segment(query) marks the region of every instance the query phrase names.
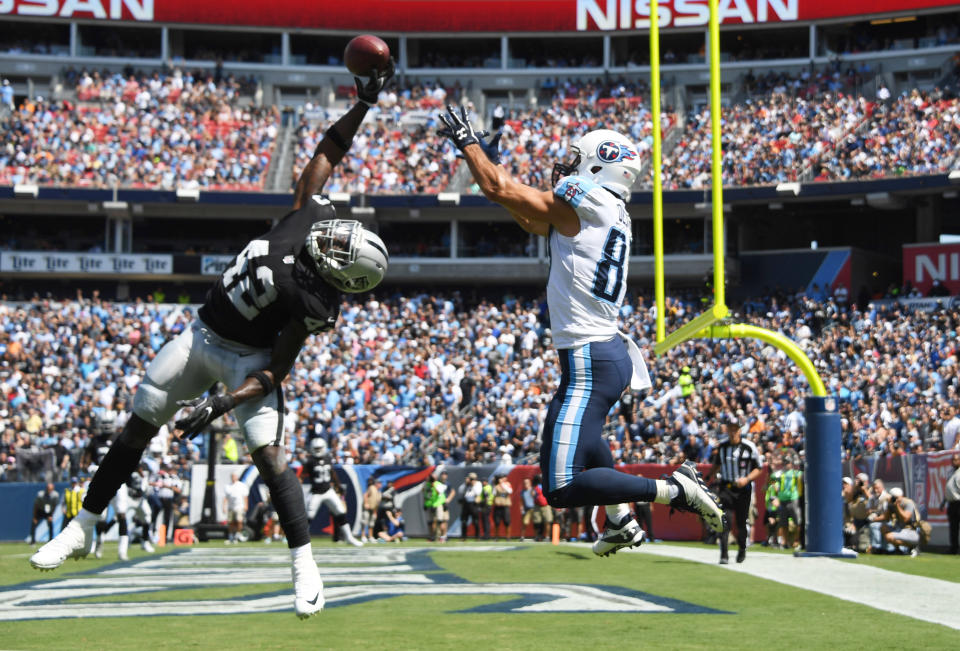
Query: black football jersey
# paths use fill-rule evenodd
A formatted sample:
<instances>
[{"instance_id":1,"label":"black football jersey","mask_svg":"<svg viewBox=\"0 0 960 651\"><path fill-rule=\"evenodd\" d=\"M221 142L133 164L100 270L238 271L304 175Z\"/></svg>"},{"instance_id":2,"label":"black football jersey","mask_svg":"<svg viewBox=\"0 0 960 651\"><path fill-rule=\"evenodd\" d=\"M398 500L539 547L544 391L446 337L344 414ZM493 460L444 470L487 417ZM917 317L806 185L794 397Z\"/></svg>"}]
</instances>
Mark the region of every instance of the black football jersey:
<instances>
[{"instance_id":1,"label":"black football jersey","mask_svg":"<svg viewBox=\"0 0 960 651\"><path fill-rule=\"evenodd\" d=\"M87 454L91 463L98 466L102 464L103 459L109 451L111 443L110 436L106 434L100 434L91 439L87 447Z\"/></svg>"},{"instance_id":2,"label":"black football jersey","mask_svg":"<svg viewBox=\"0 0 960 651\"><path fill-rule=\"evenodd\" d=\"M130 475L127 482L128 494L132 499L141 499L144 495L144 484L143 477L138 473L135 472Z\"/></svg>"},{"instance_id":3,"label":"black football jersey","mask_svg":"<svg viewBox=\"0 0 960 651\"><path fill-rule=\"evenodd\" d=\"M314 197L304 207L289 213L270 231L263 236L250 242L236 257L210 290L198 314L205 324L223 338L259 348L272 348L277 334L293 319L301 320L310 334L332 329L338 318L341 295L335 288L323 280L305 247L306 236L314 222L337 218L333 206L325 199Z\"/></svg>"},{"instance_id":4,"label":"black football jersey","mask_svg":"<svg viewBox=\"0 0 960 651\"><path fill-rule=\"evenodd\" d=\"M327 454L320 457L312 457L305 462L304 467L305 472L303 477L311 483L311 492L315 494L321 494L327 492L331 487L332 482L333 466L331 455Z\"/></svg>"}]
</instances>

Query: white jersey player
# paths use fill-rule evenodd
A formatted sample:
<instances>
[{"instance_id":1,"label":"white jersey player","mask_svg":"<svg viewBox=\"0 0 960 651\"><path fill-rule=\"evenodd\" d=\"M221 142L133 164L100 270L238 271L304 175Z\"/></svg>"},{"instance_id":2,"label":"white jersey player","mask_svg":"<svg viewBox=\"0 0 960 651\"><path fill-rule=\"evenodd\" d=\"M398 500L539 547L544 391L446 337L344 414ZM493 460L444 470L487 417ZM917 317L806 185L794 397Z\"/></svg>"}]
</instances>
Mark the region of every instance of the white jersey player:
<instances>
[{"instance_id":1,"label":"white jersey player","mask_svg":"<svg viewBox=\"0 0 960 651\"><path fill-rule=\"evenodd\" d=\"M356 539L346 520L347 509L343 499L338 491L339 483L334 472L333 464L326 440L320 437L316 437L310 441L311 458L304 464L304 481L310 481L310 494L307 504L308 517L311 522L324 504L328 509L335 529L349 544L363 547L363 543Z\"/></svg>"},{"instance_id":2,"label":"white jersey player","mask_svg":"<svg viewBox=\"0 0 960 651\"><path fill-rule=\"evenodd\" d=\"M451 139L460 150L485 197L504 206L523 229L548 238L551 260L547 292L550 323L562 370L561 382L550 404L543 428L540 462L546 499L555 508L606 505L607 527L592 549L599 556L642 543L645 534L627 507L628 502L658 502L698 513L715 532L723 530L723 514L715 497L707 489L693 464L685 464L666 480L653 480L615 471L611 452L600 433L610 410L628 386L638 390L651 386L645 364L634 342L618 333L617 318L625 293L632 228L625 204L642 167L638 150L628 138L612 130L592 130L571 147L572 161L554 166L553 190L544 192L514 181L499 162L498 135L488 142L470 126L465 109L458 112L451 107L441 118L447 127L440 132Z\"/></svg>"}]
</instances>

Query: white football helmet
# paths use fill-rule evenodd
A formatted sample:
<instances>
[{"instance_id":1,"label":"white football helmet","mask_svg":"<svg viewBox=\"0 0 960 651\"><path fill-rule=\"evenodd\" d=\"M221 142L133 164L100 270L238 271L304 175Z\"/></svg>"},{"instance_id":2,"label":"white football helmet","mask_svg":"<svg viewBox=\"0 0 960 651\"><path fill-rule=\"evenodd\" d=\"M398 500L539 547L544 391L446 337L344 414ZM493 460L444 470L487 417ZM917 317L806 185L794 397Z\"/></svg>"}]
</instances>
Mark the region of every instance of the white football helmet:
<instances>
[{"instance_id":1,"label":"white football helmet","mask_svg":"<svg viewBox=\"0 0 960 651\"><path fill-rule=\"evenodd\" d=\"M371 290L381 282L388 268L389 258L385 245L376 234L364 228L357 220L323 220L313 225L306 239L307 250L324 278L342 292L357 293Z\"/></svg>"},{"instance_id":2,"label":"white football helmet","mask_svg":"<svg viewBox=\"0 0 960 651\"><path fill-rule=\"evenodd\" d=\"M641 172L641 160L638 148L629 138L615 131L604 129L598 129L587 133L569 148L574 156L570 164L556 163L553 170L552 185L555 186L562 177L575 174L589 179L617 195L625 202L629 200L631 189Z\"/></svg>"},{"instance_id":3,"label":"white football helmet","mask_svg":"<svg viewBox=\"0 0 960 651\"><path fill-rule=\"evenodd\" d=\"M310 450L314 457L323 457L328 451L328 445L325 439L321 437L315 437L310 442Z\"/></svg>"}]
</instances>

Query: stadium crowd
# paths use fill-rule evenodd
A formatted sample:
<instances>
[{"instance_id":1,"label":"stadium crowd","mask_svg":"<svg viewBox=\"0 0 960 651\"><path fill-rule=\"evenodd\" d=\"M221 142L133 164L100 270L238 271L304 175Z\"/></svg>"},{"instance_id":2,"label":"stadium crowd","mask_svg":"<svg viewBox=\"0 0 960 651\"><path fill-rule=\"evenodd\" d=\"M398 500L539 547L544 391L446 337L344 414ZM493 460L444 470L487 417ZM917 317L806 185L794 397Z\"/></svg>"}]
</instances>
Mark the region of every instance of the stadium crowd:
<instances>
[{"instance_id":1,"label":"stadium crowd","mask_svg":"<svg viewBox=\"0 0 960 651\"><path fill-rule=\"evenodd\" d=\"M284 421L291 458L305 458L311 437L326 437L337 462L351 464L469 464L497 462L536 463L539 429L560 374L546 321L544 296L469 300L464 296L409 293L365 298L344 304L340 327L308 342L285 384L286 414ZM183 330L194 317L192 306L146 302L112 303L95 297L63 302L0 303L0 479L64 479L79 474L82 451L94 435L121 425L145 366L168 338ZM928 312L877 302L848 305L842 296L776 291L743 304L744 315L752 323L783 332L798 341L817 366L831 392L840 399L846 455L894 455L942 448L945 424L958 415L957 335L960 313L955 306ZM775 349L749 340L691 341L657 360L651 354L655 315L643 297L631 296L622 309L622 328L640 342L651 362L655 386L647 396L627 392L611 414L606 431L616 461L678 463L685 459L707 460L720 439L720 417L732 413L766 454L803 453L805 380L799 369ZM183 473L203 454L202 441L178 441L165 427L147 450L156 467ZM699 297L691 296L668 302L668 329L683 323L699 310Z\"/></svg>"},{"instance_id":2,"label":"stadium crowd","mask_svg":"<svg viewBox=\"0 0 960 651\"><path fill-rule=\"evenodd\" d=\"M76 80L76 101L52 101L39 96L25 101L0 122L0 184L30 183L87 187L139 187L170 190L180 187L232 190L261 190L278 131L279 113L275 107L254 107L249 96L253 86L250 79L239 79L216 72L206 73L169 69L162 72L125 74L93 71L67 71L64 78Z\"/></svg>"},{"instance_id":3,"label":"stadium crowd","mask_svg":"<svg viewBox=\"0 0 960 651\"><path fill-rule=\"evenodd\" d=\"M152 73L65 70L64 80L75 87L76 100L27 99L0 121L0 183L109 187L121 186L169 189L184 187L230 190L261 190L278 135L280 116L278 107L256 107L257 80L224 75L220 68L202 73L170 68ZM844 66L836 61L822 69L797 73L746 73L741 80L742 96L723 116L724 176L727 185L772 184L789 181L832 181L945 172L952 163L960 136L960 106L954 82L929 91L914 90L892 98L887 87L871 85L874 74L868 64ZM358 135L344 164L336 168L329 191L374 194L435 193L446 190L459 163L452 148L436 135L439 111L449 103L463 104L474 112L463 85L413 79L384 93ZM567 158L569 144L588 129L603 127L629 134L646 158L653 142L647 83L629 79L565 79L547 77L538 84L539 105L526 109L494 109L488 127L503 128L502 161L520 181L546 188L552 163ZM664 187L668 189L701 188L710 182L710 111L704 106L681 116L666 108L661 119L665 135L679 128L663 153ZM291 180L297 178L326 127L343 109L308 106L300 115L295 134ZM347 101L356 91L345 85L337 94Z\"/></svg>"}]
</instances>

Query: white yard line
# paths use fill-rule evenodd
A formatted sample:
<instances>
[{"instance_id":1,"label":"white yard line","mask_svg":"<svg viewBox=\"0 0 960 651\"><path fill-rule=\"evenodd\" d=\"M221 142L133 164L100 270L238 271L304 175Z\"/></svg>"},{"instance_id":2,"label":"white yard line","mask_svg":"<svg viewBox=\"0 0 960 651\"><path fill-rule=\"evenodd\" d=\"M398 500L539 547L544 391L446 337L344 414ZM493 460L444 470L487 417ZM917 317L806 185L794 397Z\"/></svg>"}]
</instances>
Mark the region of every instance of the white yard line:
<instances>
[{"instance_id":1,"label":"white yard line","mask_svg":"<svg viewBox=\"0 0 960 651\"><path fill-rule=\"evenodd\" d=\"M647 544L632 552L659 555L715 565L719 568L751 575L872 607L960 630L960 583L895 572L853 562L824 558L795 557L791 555L759 552L749 549L745 563L737 564L734 559L736 549L732 549L730 565L718 566L719 549L672 546L663 544Z\"/></svg>"}]
</instances>

